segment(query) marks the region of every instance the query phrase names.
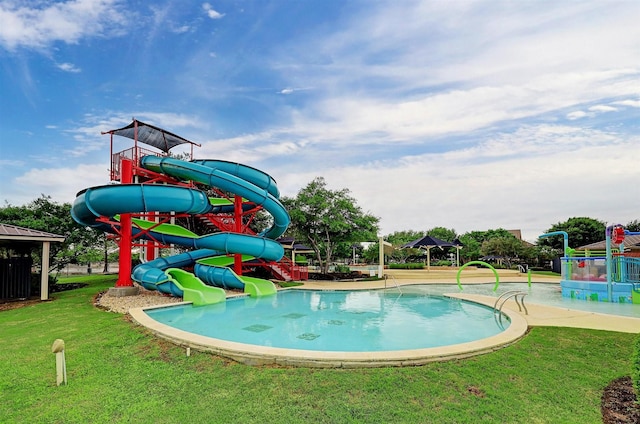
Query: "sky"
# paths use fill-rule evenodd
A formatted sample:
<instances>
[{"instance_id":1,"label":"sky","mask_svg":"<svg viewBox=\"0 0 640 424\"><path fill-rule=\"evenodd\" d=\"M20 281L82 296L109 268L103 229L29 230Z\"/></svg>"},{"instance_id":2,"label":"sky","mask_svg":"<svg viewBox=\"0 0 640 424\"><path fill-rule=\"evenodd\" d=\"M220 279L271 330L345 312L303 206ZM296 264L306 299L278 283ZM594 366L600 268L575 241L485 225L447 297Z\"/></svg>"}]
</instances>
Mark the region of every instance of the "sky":
<instances>
[{"instance_id":1,"label":"sky","mask_svg":"<svg viewBox=\"0 0 640 424\"><path fill-rule=\"evenodd\" d=\"M110 137L100 132L127 126L133 118L153 124L200 144L194 157L238 162L261 169L276 179L282 195L292 197L316 177L324 177L330 190L347 189L364 212L380 217L380 236L403 230L425 231L440 225L460 233L500 228L521 229L524 239L532 241L555 224L573 217L591 217L609 224L640 220L640 1L365 0L227 0L203 2L182 0L132 1L108 0L0 0L0 202L4 205L24 205L44 194L61 203L73 203L78 190L109 183ZM131 148L132 140L116 136L114 150Z\"/></svg>"}]
</instances>

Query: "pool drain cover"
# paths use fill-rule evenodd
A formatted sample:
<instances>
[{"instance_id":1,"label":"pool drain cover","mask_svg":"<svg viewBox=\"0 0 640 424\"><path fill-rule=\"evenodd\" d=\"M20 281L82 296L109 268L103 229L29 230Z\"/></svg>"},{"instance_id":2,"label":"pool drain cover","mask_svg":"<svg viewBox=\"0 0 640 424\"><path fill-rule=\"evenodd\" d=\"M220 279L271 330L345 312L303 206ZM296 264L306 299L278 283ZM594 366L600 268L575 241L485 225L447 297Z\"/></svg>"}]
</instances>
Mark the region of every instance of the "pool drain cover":
<instances>
[{"instance_id":1,"label":"pool drain cover","mask_svg":"<svg viewBox=\"0 0 640 424\"><path fill-rule=\"evenodd\" d=\"M297 313L288 313L290 314L283 315L283 317L288 318L297 319L305 316L305 314Z\"/></svg>"},{"instance_id":2,"label":"pool drain cover","mask_svg":"<svg viewBox=\"0 0 640 424\"><path fill-rule=\"evenodd\" d=\"M303 339L304 340L311 341L319 337L320 337L320 335L311 333L304 333L296 337L299 339Z\"/></svg>"},{"instance_id":3,"label":"pool drain cover","mask_svg":"<svg viewBox=\"0 0 640 424\"><path fill-rule=\"evenodd\" d=\"M245 330L257 333L260 332L265 331L272 328L273 327L266 325L257 324L247 327L243 328L243 330Z\"/></svg>"}]
</instances>

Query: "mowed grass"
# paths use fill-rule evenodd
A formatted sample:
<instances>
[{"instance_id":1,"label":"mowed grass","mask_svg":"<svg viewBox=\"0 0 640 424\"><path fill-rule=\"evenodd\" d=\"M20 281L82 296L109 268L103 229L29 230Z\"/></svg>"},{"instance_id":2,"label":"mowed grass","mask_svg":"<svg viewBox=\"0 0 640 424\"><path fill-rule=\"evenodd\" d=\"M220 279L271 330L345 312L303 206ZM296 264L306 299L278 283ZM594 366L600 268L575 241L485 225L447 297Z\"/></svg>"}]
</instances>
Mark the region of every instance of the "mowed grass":
<instances>
[{"instance_id":1,"label":"mowed grass","mask_svg":"<svg viewBox=\"0 0 640 424\"><path fill-rule=\"evenodd\" d=\"M0 313L0 423L421 423L601 423L600 400L603 389L611 380L630 373L632 345L636 336L622 333L562 328L534 328L523 340L512 346L493 353L464 360L434 363L419 367L345 370L266 367L250 367L207 354L194 352L187 358L184 349L157 339L119 314L105 312L91 305L94 295L114 284L115 276L80 277L91 286L53 295L55 300ZM55 356L51 351L52 342L60 337L66 343L68 385L57 387L55 383Z\"/></svg>"}]
</instances>

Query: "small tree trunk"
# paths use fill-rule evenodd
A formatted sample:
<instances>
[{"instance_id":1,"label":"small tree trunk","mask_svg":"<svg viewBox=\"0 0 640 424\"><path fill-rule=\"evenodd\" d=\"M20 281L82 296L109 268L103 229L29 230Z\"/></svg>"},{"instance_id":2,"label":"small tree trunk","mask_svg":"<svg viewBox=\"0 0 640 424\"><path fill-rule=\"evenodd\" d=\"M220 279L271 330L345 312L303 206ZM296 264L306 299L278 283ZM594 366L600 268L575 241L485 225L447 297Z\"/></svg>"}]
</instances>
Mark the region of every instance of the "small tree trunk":
<instances>
[{"instance_id":1,"label":"small tree trunk","mask_svg":"<svg viewBox=\"0 0 640 424\"><path fill-rule=\"evenodd\" d=\"M314 248L316 256L316 258L320 267L321 274L322 273L326 273L327 271L324 263L321 256L320 251L318 248Z\"/></svg>"},{"instance_id":2,"label":"small tree trunk","mask_svg":"<svg viewBox=\"0 0 640 424\"><path fill-rule=\"evenodd\" d=\"M325 267L326 268L325 273L329 273L329 268L331 261L333 248L331 243L327 241L325 248L326 248Z\"/></svg>"}]
</instances>

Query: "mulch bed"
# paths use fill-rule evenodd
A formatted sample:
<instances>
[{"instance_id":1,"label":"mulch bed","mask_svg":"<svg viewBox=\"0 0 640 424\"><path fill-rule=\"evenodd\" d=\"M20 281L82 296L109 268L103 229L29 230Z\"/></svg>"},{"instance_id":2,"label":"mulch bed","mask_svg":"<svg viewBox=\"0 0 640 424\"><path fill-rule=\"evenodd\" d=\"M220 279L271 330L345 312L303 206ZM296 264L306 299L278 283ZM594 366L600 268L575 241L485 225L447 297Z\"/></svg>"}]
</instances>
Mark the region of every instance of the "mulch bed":
<instances>
[{"instance_id":1,"label":"mulch bed","mask_svg":"<svg viewBox=\"0 0 640 424\"><path fill-rule=\"evenodd\" d=\"M611 382L605 389L601 399L601 407L603 422L605 424L636 424L640 423L640 405L638 404L631 377L628 376L617 379Z\"/></svg>"}]
</instances>

